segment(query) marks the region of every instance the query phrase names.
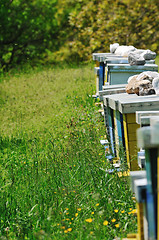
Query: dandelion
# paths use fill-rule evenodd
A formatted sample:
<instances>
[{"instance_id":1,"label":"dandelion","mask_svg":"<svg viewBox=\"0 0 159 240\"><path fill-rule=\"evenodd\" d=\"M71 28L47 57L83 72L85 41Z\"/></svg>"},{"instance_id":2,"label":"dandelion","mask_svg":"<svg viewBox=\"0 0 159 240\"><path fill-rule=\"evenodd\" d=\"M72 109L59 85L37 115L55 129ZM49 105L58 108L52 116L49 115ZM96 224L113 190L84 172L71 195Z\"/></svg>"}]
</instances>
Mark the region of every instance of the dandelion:
<instances>
[{"instance_id":1,"label":"dandelion","mask_svg":"<svg viewBox=\"0 0 159 240\"><path fill-rule=\"evenodd\" d=\"M116 219L115 219L110 220L114 223L115 221L116 223Z\"/></svg>"},{"instance_id":2,"label":"dandelion","mask_svg":"<svg viewBox=\"0 0 159 240\"><path fill-rule=\"evenodd\" d=\"M26 164L26 162L23 163Z\"/></svg>"},{"instance_id":3,"label":"dandelion","mask_svg":"<svg viewBox=\"0 0 159 240\"><path fill-rule=\"evenodd\" d=\"M91 231L90 234L91 236L93 233L93 231Z\"/></svg>"},{"instance_id":4,"label":"dandelion","mask_svg":"<svg viewBox=\"0 0 159 240\"><path fill-rule=\"evenodd\" d=\"M97 203L96 206L99 206L99 203Z\"/></svg>"},{"instance_id":5,"label":"dandelion","mask_svg":"<svg viewBox=\"0 0 159 240\"><path fill-rule=\"evenodd\" d=\"M132 212L128 212L129 215L133 213Z\"/></svg>"},{"instance_id":6,"label":"dandelion","mask_svg":"<svg viewBox=\"0 0 159 240\"><path fill-rule=\"evenodd\" d=\"M71 220L74 220L74 218L71 218Z\"/></svg>"},{"instance_id":7,"label":"dandelion","mask_svg":"<svg viewBox=\"0 0 159 240\"><path fill-rule=\"evenodd\" d=\"M65 219L68 221L71 219L67 218Z\"/></svg>"},{"instance_id":8,"label":"dandelion","mask_svg":"<svg viewBox=\"0 0 159 240\"><path fill-rule=\"evenodd\" d=\"M91 223L93 221L90 217L89 219L84 220L89 223Z\"/></svg>"},{"instance_id":9,"label":"dandelion","mask_svg":"<svg viewBox=\"0 0 159 240\"><path fill-rule=\"evenodd\" d=\"M108 221L105 220L103 223L104 226L107 226L108 225Z\"/></svg>"},{"instance_id":10,"label":"dandelion","mask_svg":"<svg viewBox=\"0 0 159 240\"><path fill-rule=\"evenodd\" d=\"M129 208L130 212L132 209L133 208Z\"/></svg>"},{"instance_id":11,"label":"dandelion","mask_svg":"<svg viewBox=\"0 0 159 240\"><path fill-rule=\"evenodd\" d=\"M81 211L81 208L77 208L77 211Z\"/></svg>"},{"instance_id":12,"label":"dandelion","mask_svg":"<svg viewBox=\"0 0 159 240\"><path fill-rule=\"evenodd\" d=\"M78 215L78 213L75 213L75 217L79 216Z\"/></svg>"},{"instance_id":13,"label":"dandelion","mask_svg":"<svg viewBox=\"0 0 159 240\"><path fill-rule=\"evenodd\" d=\"M118 213L118 210L116 209L113 211L116 213Z\"/></svg>"},{"instance_id":14,"label":"dandelion","mask_svg":"<svg viewBox=\"0 0 159 240\"><path fill-rule=\"evenodd\" d=\"M93 215L94 213L95 212L90 213Z\"/></svg>"},{"instance_id":15,"label":"dandelion","mask_svg":"<svg viewBox=\"0 0 159 240\"><path fill-rule=\"evenodd\" d=\"M57 227L58 226L61 224L57 223Z\"/></svg>"},{"instance_id":16,"label":"dandelion","mask_svg":"<svg viewBox=\"0 0 159 240\"><path fill-rule=\"evenodd\" d=\"M68 213L67 211L66 215L70 214Z\"/></svg>"},{"instance_id":17,"label":"dandelion","mask_svg":"<svg viewBox=\"0 0 159 240\"><path fill-rule=\"evenodd\" d=\"M124 213L125 211L126 210L122 210L121 213Z\"/></svg>"},{"instance_id":18,"label":"dandelion","mask_svg":"<svg viewBox=\"0 0 159 240\"><path fill-rule=\"evenodd\" d=\"M119 224L116 224L115 227L118 228L119 228Z\"/></svg>"},{"instance_id":19,"label":"dandelion","mask_svg":"<svg viewBox=\"0 0 159 240\"><path fill-rule=\"evenodd\" d=\"M69 208L66 208L66 210L69 210Z\"/></svg>"},{"instance_id":20,"label":"dandelion","mask_svg":"<svg viewBox=\"0 0 159 240\"><path fill-rule=\"evenodd\" d=\"M99 153L99 155L102 155L102 153Z\"/></svg>"},{"instance_id":21,"label":"dandelion","mask_svg":"<svg viewBox=\"0 0 159 240\"><path fill-rule=\"evenodd\" d=\"M137 213L137 209L133 209L131 212L132 214Z\"/></svg>"},{"instance_id":22,"label":"dandelion","mask_svg":"<svg viewBox=\"0 0 159 240\"><path fill-rule=\"evenodd\" d=\"M68 228L67 231L70 232L72 231L72 228Z\"/></svg>"},{"instance_id":23,"label":"dandelion","mask_svg":"<svg viewBox=\"0 0 159 240\"><path fill-rule=\"evenodd\" d=\"M53 192L56 194L58 192Z\"/></svg>"},{"instance_id":24,"label":"dandelion","mask_svg":"<svg viewBox=\"0 0 159 240\"><path fill-rule=\"evenodd\" d=\"M61 229L65 229L65 226L62 226Z\"/></svg>"}]
</instances>

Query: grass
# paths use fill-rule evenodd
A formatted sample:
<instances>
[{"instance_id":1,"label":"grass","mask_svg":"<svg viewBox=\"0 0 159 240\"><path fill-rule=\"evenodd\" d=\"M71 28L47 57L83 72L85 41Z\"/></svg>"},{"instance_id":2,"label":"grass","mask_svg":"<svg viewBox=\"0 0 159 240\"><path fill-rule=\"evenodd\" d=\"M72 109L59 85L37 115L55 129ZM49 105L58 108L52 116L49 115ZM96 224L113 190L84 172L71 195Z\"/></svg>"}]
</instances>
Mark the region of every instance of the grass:
<instances>
[{"instance_id":1,"label":"grass","mask_svg":"<svg viewBox=\"0 0 159 240\"><path fill-rule=\"evenodd\" d=\"M104 138L105 132L103 120L98 112L98 108L95 104L95 100L88 95L93 95L95 84L93 66L89 65L73 68L37 69L27 72L11 73L1 79L0 88L1 96L0 107L0 176L0 239L75 239L79 240L92 239L113 239L117 236L122 237L131 232L136 232L137 227L136 218L133 213L135 206L129 186L128 177L119 177L117 173L110 175L105 172L109 165L106 160L104 150L99 141Z\"/></svg>"}]
</instances>

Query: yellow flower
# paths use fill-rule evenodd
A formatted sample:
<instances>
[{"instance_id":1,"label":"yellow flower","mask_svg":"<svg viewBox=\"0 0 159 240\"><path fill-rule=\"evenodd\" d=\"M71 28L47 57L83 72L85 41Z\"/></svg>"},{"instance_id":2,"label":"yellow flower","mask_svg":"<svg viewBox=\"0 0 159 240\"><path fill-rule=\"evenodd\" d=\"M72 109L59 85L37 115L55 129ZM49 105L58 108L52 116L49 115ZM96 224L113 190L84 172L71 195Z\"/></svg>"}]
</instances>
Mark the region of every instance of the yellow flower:
<instances>
[{"instance_id":1,"label":"yellow flower","mask_svg":"<svg viewBox=\"0 0 159 240\"><path fill-rule=\"evenodd\" d=\"M91 236L93 233L93 231L91 231L90 234Z\"/></svg>"},{"instance_id":2,"label":"yellow flower","mask_svg":"<svg viewBox=\"0 0 159 240\"><path fill-rule=\"evenodd\" d=\"M102 155L102 153L99 153L99 155Z\"/></svg>"},{"instance_id":3,"label":"yellow flower","mask_svg":"<svg viewBox=\"0 0 159 240\"><path fill-rule=\"evenodd\" d=\"M68 229L63 232L66 233L73 231L72 230L72 228L68 228Z\"/></svg>"},{"instance_id":4,"label":"yellow flower","mask_svg":"<svg viewBox=\"0 0 159 240\"><path fill-rule=\"evenodd\" d=\"M119 224L116 224L115 227L118 228L119 228Z\"/></svg>"},{"instance_id":5,"label":"yellow flower","mask_svg":"<svg viewBox=\"0 0 159 240\"><path fill-rule=\"evenodd\" d=\"M95 212L90 213L93 215L94 213Z\"/></svg>"},{"instance_id":6,"label":"yellow flower","mask_svg":"<svg viewBox=\"0 0 159 240\"><path fill-rule=\"evenodd\" d=\"M116 213L118 213L118 210L116 209L113 211Z\"/></svg>"},{"instance_id":7,"label":"yellow flower","mask_svg":"<svg viewBox=\"0 0 159 240\"><path fill-rule=\"evenodd\" d=\"M58 192L53 192L56 194Z\"/></svg>"},{"instance_id":8,"label":"yellow flower","mask_svg":"<svg viewBox=\"0 0 159 240\"><path fill-rule=\"evenodd\" d=\"M131 212L132 214L137 213L137 209L133 209Z\"/></svg>"},{"instance_id":9,"label":"yellow flower","mask_svg":"<svg viewBox=\"0 0 159 240\"><path fill-rule=\"evenodd\" d=\"M75 213L75 217L79 216L78 215L78 213Z\"/></svg>"},{"instance_id":10,"label":"yellow flower","mask_svg":"<svg viewBox=\"0 0 159 240\"><path fill-rule=\"evenodd\" d=\"M132 212L128 212L129 215L133 213Z\"/></svg>"},{"instance_id":11,"label":"yellow flower","mask_svg":"<svg viewBox=\"0 0 159 240\"><path fill-rule=\"evenodd\" d=\"M77 211L81 211L81 208L77 208Z\"/></svg>"},{"instance_id":12,"label":"yellow flower","mask_svg":"<svg viewBox=\"0 0 159 240\"><path fill-rule=\"evenodd\" d=\"M125 211L126 210L122 210L121 213L124 213Z\"/></svg>"},{"instance_id":13,"label":"yellow flower","mask_svg":"<svg viewBox=\"0 0 159 240\"><path fill-rule=\"evenodd\" d=\"M99 203L97 203L96 206L99 206Z\"/></svg>"},{"instance_id":14,"label":"yellow flower","mask_svg":"<svg viewBox=\"0 0 159 240\"><path fill-rule=\"evenodd\" d=\"M67 218L65 219L68 221L71 219Z\"/></svg>"},{"instance_id":15,"label":"yellow flower","mask_svg":"<svg viewBox=\"0 0 159 240\"><path fill-rule=\"evenodd\" d=\"M108 225L108 221L105 220L103 223L104 226L107 226Z\"/></svg>"},{"instance_id":16,"label":"yellow flower","mask_svg":"<svg viewBox=\"0 0 159 240\"><path fill-rule=\"evenodd\" d=\"M71 220L74 220L74 218L71 218Z\"/></svg>"},{"instance_id":17,"label":"yellow flower","mask_svg":"<svg viewBox=\"0 0 159 240\"><path fill-rule=\"evenodd\" d=\"M116 222L116 219L113 219L110 221L115 222Z\"/></svg>"},{"instance_id":18,"label":"yellow flower","mask_svg":"<svg viewBox=\"0 0 159 240\"><path fill-rule=\"evenodd\" d=\"M89 219L84 220L89 223L91 223L93 221L90 217Z\"/></svg>"},{"instance_id":19,"label":"yellow flower","mask_svg":"<svg viewBox=\"0 0 159 240\"><path fill-rule=\"evenodd\" d=\"M68 228L67 231L70 232L72 231L72 228Z\"/></svg>"},{"instance_id":20,"label":"yellow flower","mask_svg":"<svg viewBox=\"0 0 159 240\"><path fill-rule=\"evenodd\" d=\"M133 208L129 208L130 212L132 209Z\"/></svg>"},{"instance_id":21,"label":"yellow flower","mask_svg":"<svg viewBox=\"0 0 159 240\"><path fill-rule=\"evenodd\" d=\"M66 208L66 210L69 210L69 208Z\"/></svg>"},{"instance_id":22,"label":"yellow flower","mask_svg":"<svg viewBox=\"0 0 159 240\"><path fill-rule=\"evenodd\" d=\"M68 213L67 211L66 215L70 214Z\"/></svg>"},{"instance_id":23,"label":"yellow flower","mask_svg":"<svg viewBox=\"0 0 159 240\"><path fill-rule=\"evenodd\" d=\"M61 229L65 229L65 226L62 226Z\"/></svg>"}]
</instances>

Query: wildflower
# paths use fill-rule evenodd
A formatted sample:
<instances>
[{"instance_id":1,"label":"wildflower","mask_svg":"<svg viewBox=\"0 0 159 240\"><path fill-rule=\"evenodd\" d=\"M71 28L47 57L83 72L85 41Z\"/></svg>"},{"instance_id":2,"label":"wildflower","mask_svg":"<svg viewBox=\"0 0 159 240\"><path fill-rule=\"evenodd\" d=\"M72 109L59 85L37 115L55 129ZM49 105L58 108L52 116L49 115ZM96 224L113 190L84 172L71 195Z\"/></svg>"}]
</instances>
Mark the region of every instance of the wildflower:
<instances>
[{"instance_id":1,"label":"wildflower","mask_svg":"<svg viewBox=\"0 0 159 240\"><path fill-rule=\"evenodd\" d=\"M71 218L71 220L74 220L74 218Z\"/></svg>"},{"instance_id":2,"label":"wildflower","mask_svg":"<svg viewBox=\"0 0 159 240\"><path fill-rule=\"evenodd\" d=\"M70 232L72 231L72 228L68 228L67 231Z\"/></svg>"},{"instance_id":3,"label":"wildflower","mask_svg":"<svg viewBox=\"0 0 159 240\"><path fill-rule=\"evenodd\" d=\"M96 206L99 206L99 203L97 203Z\"/></svg>"},{"instance_id":4,"label":"wildflower","mask_svg":"<svg viewBox=\"0 0 159 240\"><path fill-rule=\"evenodd\" d=\"M90 213L93 215L94 213L95 212Z\"/></svg>"},{"instance_id":5,"label":"wildflower","mask_svg":"<svg viewBox=\"0 0 159 240\"><path fill-rule=\"evenodd\" d=\"M137 209L133 209L131 212L132 214L137 213Z\"/></svg>"},{"instance_id":6,"label":"wildflower","mask_svg":"<svg viewBox=\"0 0 159 240\"><path fill-rule=\"evenodd\" d=\"M93 233L93 231L91 231L90 234L91 236Z\"/></svg>"},{"instance_id":7,"label":"wildflower","mask_svg":"<svg viewBox=\"0 0 159 240\"><path fill-rule=\"evenodd\" d=\"M77 208L77 211L81 211L81 208Z\"/></svg>"},{"instance_id":8,"label":"wildflower","mask_svg":"<svg viewBox=\"0 0 159 240\"><path fill-rule=\"evenodd\" d=\"M113 211L116 213L118 213L118 210L116 209Z\"/></svg>"},{"instance_id":9,"label":"wildflower","mask_svg":"<svg viewBox=\"0 0 159 240\"><path fill-rule=\"evenodd\" d=\"M122 210L121 213L124 213L125 211L126 210Z\"/></svg>"},{"instance_id":10,"label":"wildflower","mask_svg":"<svg viewBox=\"0 0 159 240\"><path fill-rule=\"evenodd\" d=\"M68 213L67 211L66 215L70 214Z\"/></svg>"},{"instance_id":11,"label":"wildflower","mask_svg":"<svg viewBox=\"0 0 159 240\"><path fill-rule=\"evenodd\" d=\"M69 210L67 207L66 210Z\"/></svg>"},{"instance_id":12,"label":"wildflower","mask_svg":"<svg viewBox=\"0 0 159 240\"><path fill-rule=\"evenodd\" d=\"M65 229L65 226L62 226L61 229Z\"/></svg>"},{"instance_id":13,"label":"wildflower","mask_svg":"<svg viewBox=\"0 0 159 240\"><path fill-rule=\"evenodd\" d=\"M67 233L69 231L65 230L64 233Z\"/></svg>"},{"instance_id":14,"label":"wildflower","mask_svg":"<svg viewBox=\"0 0 159 240\"><path fill-rule=\"evenodd\" d=\"M129 215L133 213L132 212L128 212Z\"/></svg>"},{"instance_id":15,"label":"wildflower","mask_svg":"<svg viewBox=\"0 0 159 240\"><path fill-rule=\"evenodd\" d=\"M78 215L78 213L75 213L75 217L79 216Z\"/></svg>"},{"instance_id":16,"label":"wildflower","mask_svg":"<svg viewBox=\"0 0 159 240\"><path fill-rule=\"evenodd\" d=\"M53 192L56 194L58 192Z\"/></svg>"},{"instance_id":17,"label":"wildflower","mask_svg":"<svg viewBox=\"0 0 159 240\"><path fill-rule=\"evenodd\" d=\"M58 226L61 224L57 223L57 227Z\"/></svg>"},{"instance_id":18,"label":"wildflower","mask_svg":"<svg viewBox=\"0 0 159 240\"><path fill-rule=\"evenodd\" d=\"M105 220L103 223L104 226L107 226L108 225L108 221Z\"/></svg>"},{"instance_id":19,"label":"wildflower","mask_svg":"<svg viewBox=\"0 0 159 240\"><path fill-rule=\"evenodd\" d=\"M71 219L67 218L65 219L68 221Z\"/></svg>"},{"instance_id":20,"label":"wildflower","mask_svg":"<svg viewBox=\"0 0 159 240\"><path fill-rule=\"evenodd\" d=\"M99 155L102 155L102 153L99 153Z\"/></svg>"},{"instance_id":21,"label":"wildflower","mask_svg":"<svg viewBox=\"0 0 159 240\"><path fill-rule=\"evenodd\" d=\"M119 228L119 224L116 224L115 227L118 228Z\"/></svg>"},{"instance_id":22,"label":"wildflower","mask_svg":"<svg viewBox=\"0 0 159 240\"><path fill-rule=\"evenodd\" d=\"M115 222L116 222L116 219L113 219L110 221Z\"/></svg>"},{"instance_id":23,"label":"wildflower","mask_svg":"<svg viewBox=\"0 0 159 240\"><path fill-rule=\"evenodd\" d=\"M89 219L84 220L89 223L91 223L93 221L90 217Z\"/></svg>"},{"instance_id":24,"label":"wildflower","mask_svg":"<svg viewBox=\"0 0 159 240\"><path fill-rule=\"evenodd\" d=\"M23 163L26 164L26 162Z\"/></svg>"},{"instance_id":25,"label":"wildflower","mask_svg":"<svg viewBox=\"0 0 159 240\"><path fill-rule=\"evenodd\" d=\"M129 208L130 212L132 209L133 208Z\"/></svg>"}]
</instances>

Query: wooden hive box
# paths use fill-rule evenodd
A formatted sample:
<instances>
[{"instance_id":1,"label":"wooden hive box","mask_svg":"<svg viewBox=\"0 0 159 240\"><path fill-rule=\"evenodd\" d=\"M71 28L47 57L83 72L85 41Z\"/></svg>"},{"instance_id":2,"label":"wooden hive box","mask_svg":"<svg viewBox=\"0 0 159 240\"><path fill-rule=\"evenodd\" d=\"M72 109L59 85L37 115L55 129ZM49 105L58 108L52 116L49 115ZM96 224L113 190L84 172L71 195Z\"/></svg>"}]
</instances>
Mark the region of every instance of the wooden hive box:
<instances>
[{"instance_id":1,"label":"wooden hive box","mask_svg":"<svg viewBox=\"0 0 159 240\"><path fill-rule=\"evenodd\" d=\"M134 75L139 74L142 72L147 71L158 71L158 65L154 64L136 65L131 66L128 64L107 64L105 71L106 78L105 76L106 82L107 82L111 85L118 84L126 84L129 77Z\"/></svg>"},{"instance_id":2,"label":"wooden hive box","mask_svg":"<svg viewBox=\"0 0 159 240\"><path fill-rule=\"evenodd\" d=\"M119 137L125 147L127 159L128 166L129 166L131 170L137 170L138 168L137 161L137 144L136 131L140 126L140 125L136 123L136 111L144 111L149 109L154 110L159 110L159 97L156 95L142 96L138 96L135 94L117 94L115 95L109 96L108 103L109 101L109 108L113 110L114 112L114 119L115 133L116 131L115 137L116 135L115 142L116 144L120 144Z\"/></svg>"}]
</instances>

